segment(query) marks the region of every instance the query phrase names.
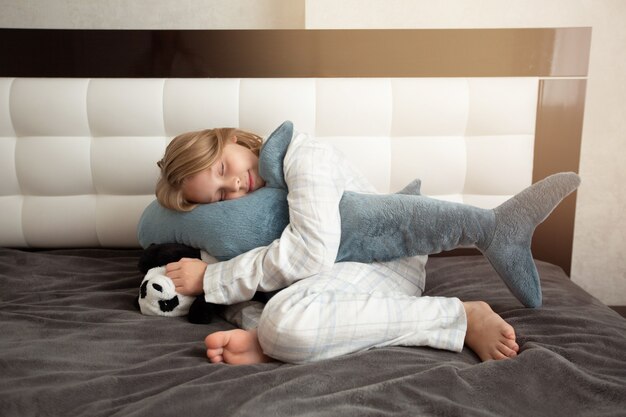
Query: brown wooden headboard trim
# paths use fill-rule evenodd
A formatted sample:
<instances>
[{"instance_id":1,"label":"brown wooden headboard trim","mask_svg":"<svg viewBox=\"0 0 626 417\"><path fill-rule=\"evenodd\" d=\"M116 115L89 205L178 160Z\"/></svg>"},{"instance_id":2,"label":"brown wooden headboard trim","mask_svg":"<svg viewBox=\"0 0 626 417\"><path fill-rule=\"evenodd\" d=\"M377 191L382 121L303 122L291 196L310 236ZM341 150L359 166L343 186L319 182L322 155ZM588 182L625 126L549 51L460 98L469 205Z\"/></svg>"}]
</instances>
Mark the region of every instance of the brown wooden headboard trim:
<instances>
[{"instance_id":1,"label":"brown wooden headboard trim","mask_svg":"<svg viewBox=\"0 0 626 417\"><path fill-rule=\"evenodd\" d=\"M257 77L447 77L538 76L587 76L591 28L487 29L402 29L380 30L100 30L0 29L0 76L67 77L201 77L234 78Z\"/></svg>"},{"instance_id":2,"label":"brown wooden headboard trim","mask_svg":"<svg viewBox=\"0 0 626 417\"><path fill-rule=\"evenodd\" d=\"M533 179L533 183L555 172L566 171L578 172L580 155L586 87L586 79L540 79L536 122ZM558 206L550 217L536 229L532 245L534 257L561 266L569 276L574 232L576 193L568 197Z\"/></svg>"}]
</instances>

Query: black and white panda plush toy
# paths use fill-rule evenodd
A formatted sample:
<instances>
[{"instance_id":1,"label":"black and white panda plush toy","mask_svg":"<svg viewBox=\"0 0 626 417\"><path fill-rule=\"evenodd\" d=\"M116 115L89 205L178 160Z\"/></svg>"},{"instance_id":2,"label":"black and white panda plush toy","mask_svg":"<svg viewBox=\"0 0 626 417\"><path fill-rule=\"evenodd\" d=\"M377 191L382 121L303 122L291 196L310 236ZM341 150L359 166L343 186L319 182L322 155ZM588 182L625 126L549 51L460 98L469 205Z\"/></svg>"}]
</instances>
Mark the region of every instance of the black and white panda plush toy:
<instances>
[{"instance_id":1,"label":"black and white panda plush toy","mask_svg":"<svg viewBox=\"0 0 626 417\"><path fill-rule=\"evenodd\" d=\"M188 322L202 324L210 323L223 306L207 303L202 295L194 297L178 294L171 279L165 275L165 265L172 262L176 262L183 258L196 258L212 264L217 261L205 252L180 244L164 244L152 245L144 250L138 263L139 270L145 275L140 286L139 296L136 300L136 305L143 315L173 317L188 316Z\"/></svg>"}]
</instances>

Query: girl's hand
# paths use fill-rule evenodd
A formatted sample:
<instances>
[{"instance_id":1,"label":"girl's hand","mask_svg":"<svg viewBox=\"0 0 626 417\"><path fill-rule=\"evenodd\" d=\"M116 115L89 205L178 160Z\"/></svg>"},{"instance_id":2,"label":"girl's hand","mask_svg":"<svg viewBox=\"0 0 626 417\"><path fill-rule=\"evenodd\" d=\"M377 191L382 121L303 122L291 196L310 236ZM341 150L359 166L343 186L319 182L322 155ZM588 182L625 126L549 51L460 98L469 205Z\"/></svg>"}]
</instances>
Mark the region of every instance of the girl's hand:
<instances>
[{"instance_id":1,"label":"girl's hand","mask_svg":"<svg viewBox=\"0 0 626 417\"><path fill-rule=\"evenodd\" d=\"M199 295L203 293L203 279L207 264L199 259L187 258L182 258L180 261L167 264L166 267L166 275L171 278L175 286L176 291L181 295L194 296Z\"/></svg>"}]
</instances>

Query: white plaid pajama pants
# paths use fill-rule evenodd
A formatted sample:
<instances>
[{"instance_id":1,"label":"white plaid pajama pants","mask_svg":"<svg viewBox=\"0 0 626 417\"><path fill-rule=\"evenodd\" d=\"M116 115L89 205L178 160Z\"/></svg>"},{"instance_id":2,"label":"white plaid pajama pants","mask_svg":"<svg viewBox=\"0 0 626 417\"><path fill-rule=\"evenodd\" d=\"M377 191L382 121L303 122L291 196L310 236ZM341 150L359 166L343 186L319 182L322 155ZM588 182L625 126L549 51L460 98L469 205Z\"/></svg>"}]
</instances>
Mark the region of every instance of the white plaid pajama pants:
<instances>
[{"instance_id":1,"label":"white plaid pajama pants","mask_svg":"<svg viewBox=\"0 0 626 417\"><path fill-rule=\"evenodd\" d=\"M462 350L466 329L466 318L461 301L457 298L437 297L422 297L423 276L418 271L412 276L409 269L399 272L397 262L368 265L348 262L336 264L331 271L300 281L281 291L269 301L262 311L257 304L246 307L247 313L242 327L258 327L259 340L266 354L281 361L293 363L311 362L383 346L429 346L434 348L458 351ZM416 265L407 261L403 266L409 268Z\"/></svg>"}]
</instances>

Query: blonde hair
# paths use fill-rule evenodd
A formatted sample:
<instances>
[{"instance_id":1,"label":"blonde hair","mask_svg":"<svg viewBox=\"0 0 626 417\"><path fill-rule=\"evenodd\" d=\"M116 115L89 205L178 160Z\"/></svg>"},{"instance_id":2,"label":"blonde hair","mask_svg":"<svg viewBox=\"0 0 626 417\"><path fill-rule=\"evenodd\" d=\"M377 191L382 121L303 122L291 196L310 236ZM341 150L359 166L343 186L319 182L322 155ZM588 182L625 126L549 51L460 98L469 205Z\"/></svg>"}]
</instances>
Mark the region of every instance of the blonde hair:
<instances>
[{"instance_id":1,"label":"blonde hair","mask_svg":"<svg viewBox=\"0 0 626 417\"><path fill-rule=\"evenodd\" d=\"M238 137L236 143L249 149L258 156L262 143L262 138L255 134L233 128L216 128L180 134L175 137L166 148L165 155L157 164L162 172L156 186L156 197L160 204L167 208L178 211L190 211L198 205L184 198L182 187L185 179L212 166L221 156L224 147L234 136Z\"/></svg>"}]
</instances>

